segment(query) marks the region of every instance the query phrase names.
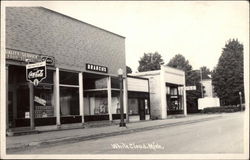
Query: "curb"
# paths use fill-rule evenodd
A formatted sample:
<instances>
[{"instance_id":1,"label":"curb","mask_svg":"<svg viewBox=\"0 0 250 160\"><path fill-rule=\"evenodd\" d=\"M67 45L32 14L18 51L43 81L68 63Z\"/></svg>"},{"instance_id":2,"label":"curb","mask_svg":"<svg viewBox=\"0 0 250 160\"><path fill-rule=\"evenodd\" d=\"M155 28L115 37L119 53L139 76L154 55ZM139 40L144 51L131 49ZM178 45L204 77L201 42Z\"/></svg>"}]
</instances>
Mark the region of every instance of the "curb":
<instances>
[{"instance_id":1,"label":"curb","mask_svg":"<svg viewBox=\"0 0 250 160\"><path fill-rule=\"evenodd\" d=\"M150 126L141 128L137 128L131 129L127 128L127 130L111 132L109 133L101 133L93 135L87 136L66 137L63 138L53 139L45 141L36 142L32 142L28 144L24 144L19 146L18 145L14 146L15 147L6 148L6 153L11 152L22 151L20 150L35 148L40 147L44 147L50 145L55 145L67 143L72 143L89 140L102 138L107 137L115 136L119 135L128 134L132 133L145 131L150 130L163 128L180 125L190 124L195 123L212 120L223 117L220 115L218 116L217 116L205 118L195 120L191 120L178 122L171 123L158 125L154 126Z\"/></svg>"}]
</instances>

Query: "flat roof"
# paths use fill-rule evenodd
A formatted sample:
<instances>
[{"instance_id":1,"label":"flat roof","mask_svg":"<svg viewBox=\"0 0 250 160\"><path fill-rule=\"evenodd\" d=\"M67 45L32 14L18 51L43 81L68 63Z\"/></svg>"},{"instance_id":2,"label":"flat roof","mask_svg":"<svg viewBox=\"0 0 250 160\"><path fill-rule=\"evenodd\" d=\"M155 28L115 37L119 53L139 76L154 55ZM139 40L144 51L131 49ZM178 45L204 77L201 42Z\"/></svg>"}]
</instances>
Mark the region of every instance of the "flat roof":
<instances>
[{"instance_id":1,"label":"flat roof","mask_svg":"<svg viewBox=\"0 0 250 160\"><path fill-rule=\"evenodd\" d=\"M125 39L126 37L120 35L104 29L88 23L82 21L77 19L64 14L58 12L44 7L36 7L39 8L55 13L58 14L62 16L65 16L66 17L74 20L85 24L100 30L107 32L120 37Z\"/></svg>"}]
</instances>

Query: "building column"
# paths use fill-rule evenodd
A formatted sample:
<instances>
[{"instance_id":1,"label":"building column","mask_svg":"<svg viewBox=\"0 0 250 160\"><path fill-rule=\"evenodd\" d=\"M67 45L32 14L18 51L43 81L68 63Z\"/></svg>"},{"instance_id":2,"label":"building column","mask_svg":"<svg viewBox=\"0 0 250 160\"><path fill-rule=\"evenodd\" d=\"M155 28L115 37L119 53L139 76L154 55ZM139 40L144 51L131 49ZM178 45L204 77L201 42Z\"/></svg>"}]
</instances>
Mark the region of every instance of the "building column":
<instances>
[{"instance_id":1,"label":"building column","mask_svg":"<svg viewBox=\"0 0 250 160\"><path fill-rule=\"evenodd\" d=\"M160 83L161 99L161 118L163 119L167 118L167 108L166 95L166 91L165 76L165 70L164 65L161 65L160 76Z\"/></svg>"},{"instance_id":2,"label":"building column","mask_svg":"<svg viewBox=\"0 0 250 160\"><path fill-rule=\"evenodd\" d=\"M184 79L183 92L183 104L184 108L183 106L184 112L184 116L187 116L187 112L186 99L186 91L185 78L185 72L184 74Z\"/></svg>"},{"instance_id":3,"label":"building column","mask_svg":"<svg viewBox=\"0 0 250 160\"><path fill-rule=\"evenodd\" d=\"M80 72L78 78L79 76L79 108L80 114L82 118L82 124L84 124L84 106L83 95L84 97L83 92L83 76L82 72Z\"/></svg>"},{"instance_id":4,"label":"building column","mask_svg":"<svg viewBox=\"0 0 250 160\"><path fill-rule=\"evenodd\" d=\"M30 108L29 113L30 111L29 115L30 121L30 128L31 130L35 129L35 123L34 108L34 87L32 83L28 82L29 90L29 102Z\"/></svg>"},{"instance_id":5,"label":"building column","mask_svg":"<svg viewBox=\"0 0 250 160\"><path fill-rule=\"evenodd\" d=\"M126 113L126 120L127 124L129 121L128 106L128 97L127 82L127 78L124 78L123 81L123 99L124 103L123 101L124 107L124 113Z\"/></svg>"},{"instance_id":6,"label":"building column","mask_svg":"<svg viewBox=\"0 0 250 160\"><path fill-rule=\"evenodd\" d=\"M13 103L13 127L16 127L16 125L15 121L17 117L17 80L16 82L17 77L15 75L13 78L13 86L12 84L13 88L12 89L13 93L12 97Z\"/></svg>"},{"instance_id":7,"label":"building column","mask_svg":"<svg viewBox=\"0 0 250 160\"><path fill-rule=\"evenodd\" d=\"M112 100L111 85L111 77L109 77L111 76L107 77L107 93L108 97L107 95L108 101L108 106L109 120L112 121L112 115L111 110L112 104Z\"/></svg>"},{"instance_id":8,"label":"building column","mask_svg":"<svg viewBox=\"0 0 250 160\"><path fill-rule=\"evenodd\" d=\"M6 85L5 84L6 88L6 129L8 132L9 128L9 111L8 113L9 110L8 105L9 107L8 102L8 78L9 74L8 70L9 68L7 64L6 67L6 72L5 70L6 74L5 73L6 77L6 83L5 81Z\"/></svg>"},{"instance_id":9,"label":"building column","mask_svg":"<svg viewBox=\"0 0 250 160\"><path fill-rule=\"evenodd\" d=\"M56 71L54 73L54 89L55 93L54 91L55 96L54 94L55 100L55 104L56 118L56 122L57 128L60 128L61 124L60 119L60 93L59 78L59 68L56 68Z\"/></svg>"}]
</instances>

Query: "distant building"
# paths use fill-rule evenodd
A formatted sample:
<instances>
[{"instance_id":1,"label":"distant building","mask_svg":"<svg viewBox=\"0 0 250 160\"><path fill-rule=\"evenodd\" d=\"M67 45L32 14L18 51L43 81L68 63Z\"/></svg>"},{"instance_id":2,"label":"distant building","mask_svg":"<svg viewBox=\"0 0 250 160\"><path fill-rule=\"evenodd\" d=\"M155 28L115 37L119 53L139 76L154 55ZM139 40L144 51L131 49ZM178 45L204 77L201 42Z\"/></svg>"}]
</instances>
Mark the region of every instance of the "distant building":
<instances>
[{"instance_id":1,"label":"distant building","mask_svg":"<svg viewBox=\"0 0 250 160\"><path fill-rule=\"evenodd\" d=\"M203 88L205 92L203 96L203 98L199 98L198 101L198 109L201 110L208 107L216 107L220 106L220 103L219 98L217 98L214 92L212 82L211 75L205 75L205 76L203 75L201 82L201 83L204 87Z\"/></svg>"},{"instance_id":2,"label":"distant building","mask_svg":"<svg viewBox=\"0 0 250 160\"><path fill-rule=\"evenodd\" d=\"M203 96L204 97L214 97L213 87L212 82L211 75L207 75L206 77L202 77L202 78L201 82L204 87L205 88L203 88L205 92Z\"/></svg>"}]
</instances>

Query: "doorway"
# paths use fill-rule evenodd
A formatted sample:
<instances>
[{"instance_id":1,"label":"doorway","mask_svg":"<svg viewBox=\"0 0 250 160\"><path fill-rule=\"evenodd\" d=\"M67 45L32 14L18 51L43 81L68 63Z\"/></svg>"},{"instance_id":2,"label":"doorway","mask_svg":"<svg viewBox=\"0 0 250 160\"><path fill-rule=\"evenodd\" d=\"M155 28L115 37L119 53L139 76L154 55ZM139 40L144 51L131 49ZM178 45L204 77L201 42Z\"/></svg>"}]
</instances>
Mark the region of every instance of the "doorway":
<instances>
[{"instance_id":1,"label":"doorway","mask_svg":"<svg viewBox=\"0 0 250 160\"><path fill-rule=\"evenodd\" d=\"M140 99L142 98L138 99L139 104L138 102L139 108L139 112L140 120L145 120L145 99Z\"/></svg>"}]
</instances>

